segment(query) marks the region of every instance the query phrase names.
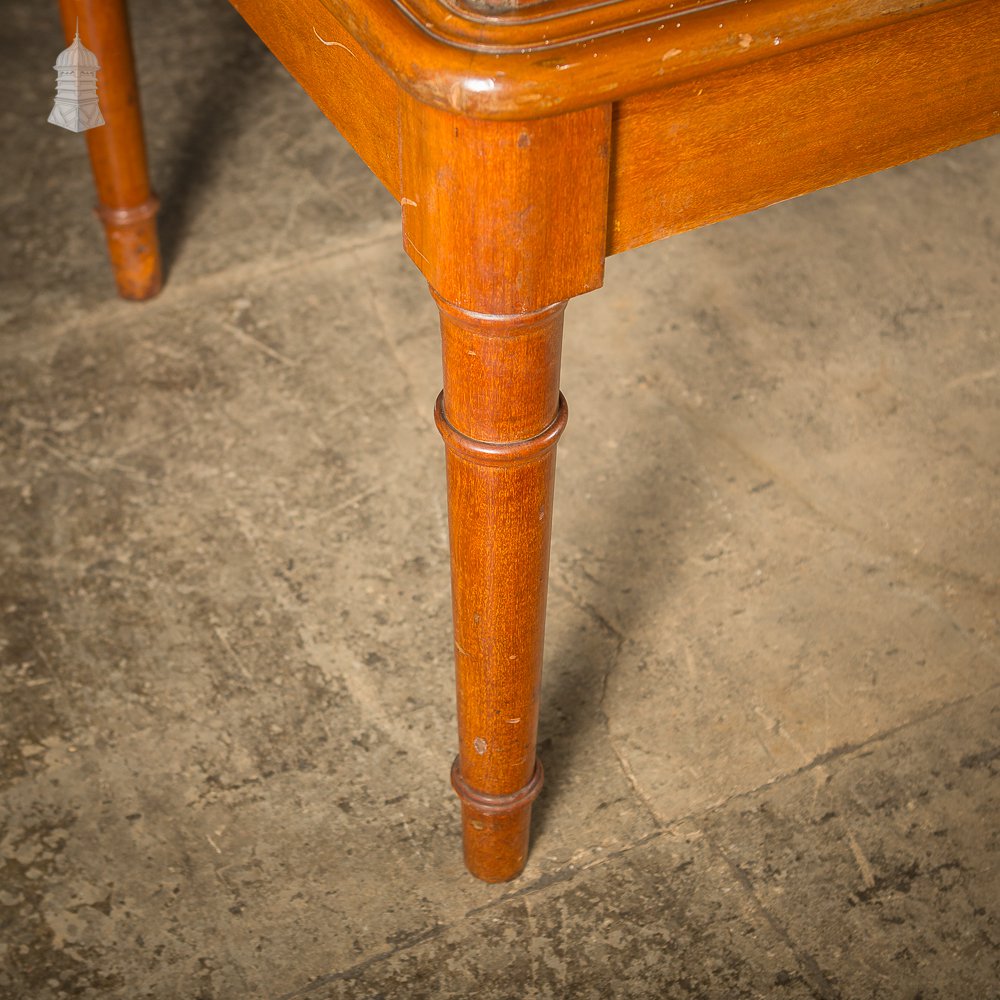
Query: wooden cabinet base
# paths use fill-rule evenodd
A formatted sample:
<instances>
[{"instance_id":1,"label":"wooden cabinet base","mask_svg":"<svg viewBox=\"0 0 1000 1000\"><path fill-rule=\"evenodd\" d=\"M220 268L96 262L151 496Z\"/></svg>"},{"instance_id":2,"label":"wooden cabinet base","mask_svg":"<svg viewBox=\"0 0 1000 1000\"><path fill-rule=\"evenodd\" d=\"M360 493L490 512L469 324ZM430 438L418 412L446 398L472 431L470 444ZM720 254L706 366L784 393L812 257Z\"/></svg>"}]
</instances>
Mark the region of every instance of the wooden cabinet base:
<instances>
[{"instance_id":1,"label":"wooden cabinet base","mask_svg":"<svg viewBox=\"0 0 1000 1000\"><path fill-rule=\"evenodd\" d=\"M567 422L559 377L564 301L602 285L605 256L1000 131L1000 4L994 0L922 0L896 4L862 0L509 0L483 3L462 0L230 0L400 202L404 247L433 288L441 319L445 380L435 419L446 444L459 751L451 779L462 804L466 864L476 877L497 882L517 876L526 861L531 807L543 779L535 754L557 438ZM95 180L119 287L125 297L146 298L159 288L159 257L123 0L60 0L69 37L76 22L103 65L101 104L108 126L87 134Z\"/></svg>"}]
</instances>

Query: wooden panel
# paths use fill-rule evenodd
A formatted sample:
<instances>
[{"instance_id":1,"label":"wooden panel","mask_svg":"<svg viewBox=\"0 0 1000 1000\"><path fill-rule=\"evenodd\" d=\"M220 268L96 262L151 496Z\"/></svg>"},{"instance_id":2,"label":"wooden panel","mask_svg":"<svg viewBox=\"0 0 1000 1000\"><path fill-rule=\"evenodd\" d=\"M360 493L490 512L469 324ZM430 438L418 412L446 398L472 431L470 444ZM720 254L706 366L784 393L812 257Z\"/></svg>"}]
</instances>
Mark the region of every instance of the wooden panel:
<instances>
[{"instance_id":1,"label":"wooden panel","mask_svg":"<svg viewBox=\"0 0 1000 1000\"><path fill-rule=\"evenodd\" d=\"M982 0L958 7L619 102L615 109L608 251L614 253L944 149L1000 131L1000 3Z\"/></svg>"},{"instance_id":2,"label":"wooden panel","mask_svg":"<svg viewBox=\"0 0 1000 1000\"><path fill-rule=\"evenodd\" d=\"M393 195L399 200L399 182L398 88L356 40L348 33L320 0L230 0L234 6Z\"/></svg>"}]
</instances>

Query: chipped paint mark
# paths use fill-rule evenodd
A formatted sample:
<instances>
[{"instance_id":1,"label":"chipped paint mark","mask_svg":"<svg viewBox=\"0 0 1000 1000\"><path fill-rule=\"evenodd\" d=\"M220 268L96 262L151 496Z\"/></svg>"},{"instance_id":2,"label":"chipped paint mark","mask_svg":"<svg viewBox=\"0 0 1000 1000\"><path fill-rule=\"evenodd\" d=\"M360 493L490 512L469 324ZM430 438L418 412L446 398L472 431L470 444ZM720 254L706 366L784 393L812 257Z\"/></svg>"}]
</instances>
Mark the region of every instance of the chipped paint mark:
<instances>
[{"instance_id":1,"label":"chipped paint mark","mask_svg":"<svg viewBox=\"0 0 1000 1000\"><path fill-rule=\"evenodd\" d=\"M417 202L411 199L405 197L401 199L400 205L406 206L417 207Z\"/></svg>"},{"instance_id":2,"label":"chipped paint mark","mask_svg":"<svg viewBox=\"0 0 1000 1000\"><path fill-rule=\"evenodd\" d=\"M738 37L739 48L745 52L751 45L753 40L751 35L747 33L741 33Z\"/></svg>"},{"instance_id":3,"label":"chipped paint mark","mask_svg":"<svg viewBox=\"0 0 1000 1000\"><path fill-rule=\"evenodd\" d=\"M519 717L514 717L516 718L507 719L508 724L517 724L521 722L521 718Z\"/></svg>"},{"instance_id":4,"label":"chipped paint mark","mask_svg":"<svg viewBox=\"0 0 1000 1000\"><path fill-rule=\"evenodd\" d=\"M673 58L681 54L682 50L676 48L672 48L663 54L660 61L665 61L669 59Z\"/></svg>"},{"instance_id":5,"label":"chipped paint mark","mask_svg":"<svg viewBox=\"0 0 1000 1000\"><path fill-rule=\"evenodd\" d=\"M350 54L353 58L357 58L356 53L351 50L348 46L336 41L329 41L321 37L315 27L313 25L313 30L315 35L320 42L326 46L331 47L336 47L342 49Z\"/></svg>"},{"instance_id":6,"label":"chipped paint mark","mask_svg":"<svg viewBox=\"0 0 1000 1000\"><path fill-rule=\"evenodd\" d=\"M491 77L487 78L470 78L466 80L462 84L467 91L474 93L487 93L492 92L495 88L495 79Z\"/></svg>"},{"instance_id":7,"label":"chipped paint mark","mask_svg":"<svg viewBox=\"0 0 1000 1000\"><path fill-rule=\"evenodd\" d=\"M476 737L473 742L474 748L478 755L483 755L486 751L488 744L482 737Z\"/></svg>"}]
</instances>

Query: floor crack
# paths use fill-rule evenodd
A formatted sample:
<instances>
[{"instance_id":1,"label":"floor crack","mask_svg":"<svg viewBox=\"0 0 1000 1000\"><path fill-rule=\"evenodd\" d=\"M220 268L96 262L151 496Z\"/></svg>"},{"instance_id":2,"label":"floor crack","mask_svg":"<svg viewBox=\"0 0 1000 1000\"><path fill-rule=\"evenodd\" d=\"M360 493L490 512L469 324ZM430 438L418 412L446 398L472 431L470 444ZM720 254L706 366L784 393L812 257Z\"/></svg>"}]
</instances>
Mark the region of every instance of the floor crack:
<instances>
[{"instance_id":1,"label":"floor crack","mask_svg":"<svg viewBox=\"0 0 1000 1000\"><path fill-rule=\"evenodd\" d=\"M751 880L744 870L730 858L722 848L706 831L702 830L704 838L710 849L720 857L749 898L753 906L778 937L792 953L816 994L822 1000L840 1000L841 994L823 972L814 956L810 953L799 948L784 925L764 904L757 895Z\"/></svg>"}]
</instances>

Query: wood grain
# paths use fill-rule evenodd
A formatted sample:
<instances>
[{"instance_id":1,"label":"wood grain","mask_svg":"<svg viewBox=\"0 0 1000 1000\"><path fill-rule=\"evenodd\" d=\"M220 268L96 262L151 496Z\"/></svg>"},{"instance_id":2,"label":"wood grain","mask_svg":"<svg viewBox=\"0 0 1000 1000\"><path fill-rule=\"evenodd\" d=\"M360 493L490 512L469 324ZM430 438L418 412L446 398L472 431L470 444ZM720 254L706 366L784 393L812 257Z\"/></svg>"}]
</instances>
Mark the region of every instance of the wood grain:
<instances>
[{"instance_id":1,"label":"wood grain","mask_svg":"<svg viewBox=\"0 0 1000 1000\"><path fill-rule=\"evenodd\" d=\"M938 151L1000 131L1000 3L984 0L935 14L621 101L615 107L608 253L614 253Z\"/></svg>"}]
</instances>

